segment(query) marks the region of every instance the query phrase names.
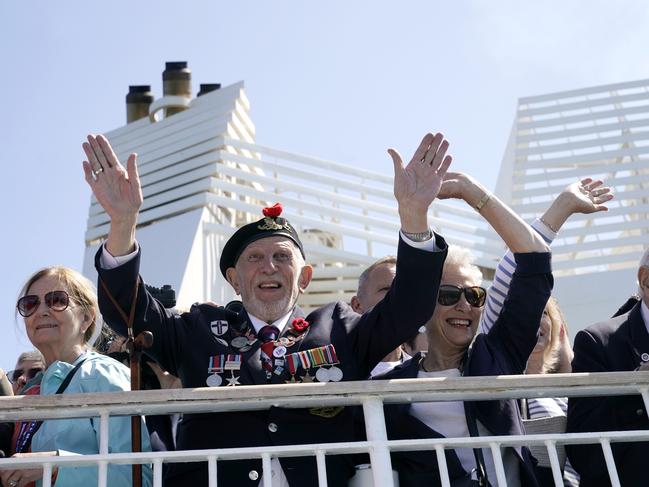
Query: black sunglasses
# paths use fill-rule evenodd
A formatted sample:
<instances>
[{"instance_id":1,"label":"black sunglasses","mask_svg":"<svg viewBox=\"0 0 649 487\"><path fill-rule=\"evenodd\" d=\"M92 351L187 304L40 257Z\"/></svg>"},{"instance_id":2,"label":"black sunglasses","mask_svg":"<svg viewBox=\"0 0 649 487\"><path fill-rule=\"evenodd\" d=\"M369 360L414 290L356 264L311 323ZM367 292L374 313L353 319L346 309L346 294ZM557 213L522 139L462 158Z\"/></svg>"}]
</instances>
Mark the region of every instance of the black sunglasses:
<instances>
[{"instance_id":1,"label":"black sunglasses","mask_svg":"<svg viewBox=\"0 0 649 487\"><path fill-rule=\"evenodd\" d=\"M453 285L443 285L439 286L438 301L439 305L450 306L456 304L460 299L463 293L468 303L473 307L481 307L485 304L486 296L486 290L479 286L462 287Z\"/></svg>"},{"instance_id":2,"label":"black sunglasses","mask_svg":"<svg viewBox=\"0 0 649 487\"><path fill-rule=\"evenodd\" d=\"M22 376L24 375L26 380L28 381L34 378L37 374L44 369L41 367L35 367L25 370L21 369L17 369L10 371L7 375L11 382L14 383Z\"/></svg>"},{"instance_id":3,"label":"black sunglasses","mask_svg":"<svg viewBox=\"0 0 649 487\"><path fill-rule=\"evenodd\" d=\"M48 292L44 296L44 302L49 308L55 311L63 311L68 308L70 301L68 293L61 290ZM26 295L19 299L16 306L21 316L26 317L31 316L38 308L41 302L39 296L35 295Z\"/></svg>"}]
</instances>

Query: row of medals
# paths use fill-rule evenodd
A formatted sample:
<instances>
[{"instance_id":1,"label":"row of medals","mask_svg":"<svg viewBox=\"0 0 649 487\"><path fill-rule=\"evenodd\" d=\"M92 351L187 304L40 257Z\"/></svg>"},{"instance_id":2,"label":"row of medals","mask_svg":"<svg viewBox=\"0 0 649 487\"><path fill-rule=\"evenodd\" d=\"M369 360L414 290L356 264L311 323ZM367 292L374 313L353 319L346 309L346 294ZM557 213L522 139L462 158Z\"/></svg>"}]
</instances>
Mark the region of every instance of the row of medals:
<instances>
[{"instance_id":1,"label":"row of medals","mask_svg":"<svg viewBox=\"0 0 649 487\"><path fill-rule=\"evenodd\" d=\"M271 378L273 373L280 375L283 373L285 362L284 358L289 347L302 340L306 333L305 331L296 336L292 335L281 337L274 341L275 347L272 352L273 356L273 372L267 371L267 380ZM244 353L250 350L254 344L258 339L252 332L249 324L243 331L243 335L234 337L229 343L225 340L217 336L214 338L222 345L233 348L240 353ZM343 379L343 371L334 365L327 369L322 366L318 367L315 377L319 382L337 382ZM219 387L223 382L223 378L219 375L222 371L209 375L206 381L207 385L211 387ZM241 385L238 380L240 377L234 375L234 371L240 369L241 362L238 362L238 367L234 366L223 370L230 370L231 376L226 378L229 386ZM301 380L296 380L295 375L292 375L290 380L286 383L313 382L313 378L307 370Z\"/></svg>"}]
</instances>

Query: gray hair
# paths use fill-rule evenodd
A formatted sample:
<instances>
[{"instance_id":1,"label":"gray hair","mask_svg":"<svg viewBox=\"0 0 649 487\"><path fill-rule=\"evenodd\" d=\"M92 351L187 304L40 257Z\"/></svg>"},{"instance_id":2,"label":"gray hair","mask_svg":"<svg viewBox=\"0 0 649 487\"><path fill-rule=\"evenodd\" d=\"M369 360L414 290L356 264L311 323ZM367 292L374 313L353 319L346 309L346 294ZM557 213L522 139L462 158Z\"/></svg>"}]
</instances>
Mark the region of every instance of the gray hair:
<instances>
[{"instance_id":1,"label":"gray hair","mask_svg":"<svg viewBox=\"0 0 649 487\"><path fill-rule=\"evenodd\" d=\"M467 270L471 277L476 283L478 285L483 281L483 274L479 267L474 264L475 258L471 251L467 248L455 245L449 245L446 259L444 265L445 270L450 265Z\"/></svg>"},{"instance_id":2,"label":"gray hair","mask_svg":"<svg viewBox=\"0 0 649 487\"><path fill-rule=\"evenodd\" d=\"M22 362L27 361L32 361L45 363L45 360L43 356L40 351L36 350L30 350L32 351L27 351L20 354L16 362L16 366L17 365Z\"/></svg>"},{"instance_id":3,"label":"gray hair","mask_svg":"<svg viewBox=\"0 0 649 487\"><path fill-rule=\"evenodd\" d=\"M363 271L359 277L358 284L357 292L357 296L361 296L365 290L365 286L370 275L373 270L382 265L387 265L396 266L397 262L397 256L386 256L379 259L373 263Z\"/></svg>"}]
</instances>

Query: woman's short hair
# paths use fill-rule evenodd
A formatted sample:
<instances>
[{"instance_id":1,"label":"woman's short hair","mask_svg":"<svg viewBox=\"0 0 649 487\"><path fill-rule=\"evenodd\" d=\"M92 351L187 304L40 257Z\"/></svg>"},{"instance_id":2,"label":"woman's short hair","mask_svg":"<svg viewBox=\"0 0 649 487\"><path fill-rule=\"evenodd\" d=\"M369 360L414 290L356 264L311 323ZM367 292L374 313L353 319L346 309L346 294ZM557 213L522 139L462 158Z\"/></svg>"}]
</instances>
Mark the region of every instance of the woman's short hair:
<instances>
[{"instance_id":1,"label":"woman's short hair","mask_svg":"<svg viewBox=\"0 0 649 487\"><path fill-rule=\"evenodd\" d=\"M444 267L450 266L454 266L458 268L462 268L466 270L476 285L480 285L483 279L483 274L479 267L474 264L475 257L469 249L455 245L449 245Z\"/></svg>"},{"instance_id":2,"label":"woman's short hair","mask_svg":"<svg viewBox=\"0 0 649 487\"><path fill-rule=\"evenodd\" d=\"M82 308L92 319L90 326L85 330L84 337L85 342L89 342L94 332L97 325L97 320L99 315L98 310L97 294L94 286L87 278L77 271L67 267L59 266L54 266L41 269L33 274L27 281L21 290L20 295L21 297L27 294L32 285L41 279L50 276L57 278L61 284L65 287L70 299Z\"/></svg>"}]
</instances>

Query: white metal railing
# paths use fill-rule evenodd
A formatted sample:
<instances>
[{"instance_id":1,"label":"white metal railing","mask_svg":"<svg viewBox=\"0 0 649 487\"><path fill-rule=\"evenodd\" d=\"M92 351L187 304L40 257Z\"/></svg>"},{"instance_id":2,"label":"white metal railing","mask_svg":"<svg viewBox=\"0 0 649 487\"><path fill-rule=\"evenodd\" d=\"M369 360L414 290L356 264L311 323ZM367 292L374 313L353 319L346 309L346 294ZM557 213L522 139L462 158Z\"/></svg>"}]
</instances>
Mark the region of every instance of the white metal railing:
<instances>
[{"instance_id":1,"label":"white metal railing","mask_svg":"<svg viewBox=\"0 0 649 487\"><path fill-rule=\"evenodd\" d=\"M0 421L90 417L100 417L100 454L68 457L40 457L36 459L0 459L0 468L43 468L43 487L49 487L53 467L99 465L99 486L106 486L107 464L152 463L154 486L161 487L163 463L204 461L208 463L210 487L216 487L217 460L261 458L263 466L263 487L270 487L270 466L272 457L315 456L320 486L326 486L325 455L370 452L375 486L392 486L391 465L389 452L427 449L436 450L443 486L450 487L444 454L445 450L461 447L489 447L493 455L499 487L507 486L501 454L501 447L541 445L547 448L556 485L562 485L556 445L596 443L601 445L613 486L620 486L610 444L616 442L649 441L649 431L608 432L428 439L388 441L383 416L383 404L428 401L491 400L511 398L558 397L579 397L640 394L649 411L649 372L594 374L566 374L531 376L472 377L452 379L417 379L382 381L249 386L92 394L73 394L0 398ZM270 407L301 408L316 406L351 406L362 405L366 421L367 441L339 443L164 452L128 453L107 453L108 437L108 420L110 416L139 414L198 413L231 411L264 410Z\"/></svg>"}]
</instances>

